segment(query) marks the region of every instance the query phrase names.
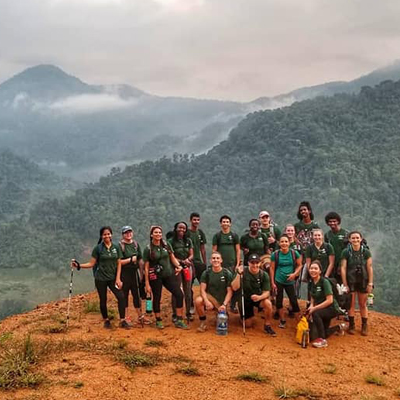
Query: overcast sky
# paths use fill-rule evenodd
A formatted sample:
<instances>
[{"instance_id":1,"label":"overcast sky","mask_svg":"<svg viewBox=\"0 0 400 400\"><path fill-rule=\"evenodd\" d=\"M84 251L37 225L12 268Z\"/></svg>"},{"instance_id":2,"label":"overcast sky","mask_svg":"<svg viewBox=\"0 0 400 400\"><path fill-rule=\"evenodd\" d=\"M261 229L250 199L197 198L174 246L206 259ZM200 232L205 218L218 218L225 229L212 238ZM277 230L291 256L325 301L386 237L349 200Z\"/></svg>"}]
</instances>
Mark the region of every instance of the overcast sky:
<instances>
[{"instance_id":1,"label":"overcast sky","mask_svg":"<svg viewBox=\"0 0 400 400\"><path fill-rule=\"evenodd\" d=\"M400 0L377 0L0 0L0 82L30 66L42 63L53 64L88 83L127 83L154 94L247 101L262 96L272 96L298 88L335 80L350 80L400 58Z\"/></svg>"}]
</instances>

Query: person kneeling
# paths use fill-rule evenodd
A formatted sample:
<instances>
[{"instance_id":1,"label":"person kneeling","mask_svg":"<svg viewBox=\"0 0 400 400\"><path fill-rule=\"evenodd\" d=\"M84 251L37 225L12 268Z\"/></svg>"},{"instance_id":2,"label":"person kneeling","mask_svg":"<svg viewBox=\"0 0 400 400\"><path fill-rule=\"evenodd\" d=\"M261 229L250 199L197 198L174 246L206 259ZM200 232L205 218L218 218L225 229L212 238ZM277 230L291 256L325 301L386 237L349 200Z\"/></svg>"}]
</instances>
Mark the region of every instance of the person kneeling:
<instances>
[{"instance_id":1,"label":"person kneeling","mask_svg":"<svg viewBox=\"0 0 400 400\"><path fill-rule=\"evenodd\" d=\"M341 313L337 302L333 295L332 283L326 278L322 276L322 267L320 262L317 260L312 262L309 268L309 274L311 278L310 286L311 304L306 313L311 323L311 327L310 334L313 346L318 348L327 347L328 344L326 339L335 332L344 334L344 327L342 324L331 327L330 326L331 319Z\"/></svg>"},{"instance_id":2,"label":"person kneeling","mask_svg":"<svg viewBox=\"0 0 400 400\"><path fill-rule=\"evenodd\" d=\"M222 267L222 258L220 252L213 252L211 256L211 268L208 268L202 273L200 281L200 296L197 297L195 301L195 306L200 320L200 324L198 328L198 332L205 332L207 328L206 321L206 311L218 310L219 311L225 311L232 297L232 290L231 286L232 276L230 271Z\"/></svg>"},{"instance_id":3,"label":"person kneeling","mask_svg":"<svg viewBox=\"0 0 400 400\"><path fill-rule=\"evenodd\" d=\"M249 267L238 266L237 270L237 274L232 282L232 288L234 291L243 289L242 294L244 297L244 311L242 308L242 301L240 304L242 318L244 317L246 326L252 326L254 318L254 308L263 309L265 321L264 332L269 335L275 337L276 335L275 331L271 327L272 307L271 301L269 300L270 292L270 280L268 274L264 271L260 269L261 261L259 255L255 254L250 254L248 261Z\"/></svg>"}]
</instances>

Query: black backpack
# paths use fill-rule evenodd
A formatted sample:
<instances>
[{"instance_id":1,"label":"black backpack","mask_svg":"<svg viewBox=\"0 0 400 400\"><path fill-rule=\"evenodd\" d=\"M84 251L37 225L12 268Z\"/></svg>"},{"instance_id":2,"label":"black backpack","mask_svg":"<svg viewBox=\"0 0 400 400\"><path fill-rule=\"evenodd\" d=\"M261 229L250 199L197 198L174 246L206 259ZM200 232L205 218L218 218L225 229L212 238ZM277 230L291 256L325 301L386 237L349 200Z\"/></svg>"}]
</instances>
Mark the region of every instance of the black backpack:
<instances>
[{"instance_id":1,"label":"black backpack","mask_svg":"<svg viewBox=\"0 0 400 400\"><path fill-rule=\"evenodd\" d=\"M330 282L332 289L334 299L336 300L338 304L342 314L346 314L349 309L350 309L351 301L351 294L349 293L339 294L339 292L337 286L338 284L336 279L332 277L325 277L324 279L328 280Z\"/></svg>"}]
</instances>

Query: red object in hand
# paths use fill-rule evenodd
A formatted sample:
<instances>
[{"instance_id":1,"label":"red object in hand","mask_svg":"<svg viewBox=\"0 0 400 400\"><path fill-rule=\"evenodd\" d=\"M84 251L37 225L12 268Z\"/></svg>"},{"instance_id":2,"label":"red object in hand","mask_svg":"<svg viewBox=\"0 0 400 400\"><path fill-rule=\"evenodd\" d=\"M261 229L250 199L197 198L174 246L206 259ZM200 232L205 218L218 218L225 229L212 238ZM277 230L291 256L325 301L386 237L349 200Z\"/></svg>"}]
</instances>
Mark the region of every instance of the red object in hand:
<instances>
[{"instance_id":1,"label":"red object in hand","mask_svg":"<svg viewBox=\"0 0 400 400\"><path fill-rule=\"evenodd\" d=\"M183 267L182 273L185 281L190 281L191 279L191 272L189 267L185 267L184 269Z\"/></svg>"}]
</instances>

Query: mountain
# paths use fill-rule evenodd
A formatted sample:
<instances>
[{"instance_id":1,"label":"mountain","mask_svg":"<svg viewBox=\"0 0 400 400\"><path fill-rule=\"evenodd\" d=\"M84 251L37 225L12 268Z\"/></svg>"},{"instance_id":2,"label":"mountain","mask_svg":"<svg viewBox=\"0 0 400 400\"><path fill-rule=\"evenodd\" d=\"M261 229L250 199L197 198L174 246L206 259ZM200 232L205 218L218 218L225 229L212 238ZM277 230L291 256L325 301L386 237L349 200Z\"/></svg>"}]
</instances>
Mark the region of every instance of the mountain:
<instances>
[{"instance_id":1,"label":"mountain","mask_svg":"<svg viewBox=\"0 0 400 400\"><path fill-rule=\"evenodd\" d=\"M330 346L324 349L302 348L294 341L295 321L288 319L286 329L277 329L278 337L269 338L262 332L263 322L259 313L255 318L255 328L247 329L244 337L238 315L230 315L228 337L217 337L214 330L215 319L213 315L208 315L209 330L202 334L196 332L199 322L197 318L190 326L190 330L182 331L170 326L160 332L152 326L138 327L129 331L117 328L118 320L113 320L114 329L105 332L98 309L97 294L73 297L71 302L69 328L66 330L67 299L48 304L41 304L34 311L5 319L0 326L0 397L11 400L23 398L55 400L69 398L93 400L99 398L107 399L144 397L149 400L169 399L190 400L206 398L210 400L231 399L274 399L323 400L384 399L399 398L398 342L400 329L400 318L373 312L370 317L370 335L366 338L359 335L332 336L328 340ZM163 298L163 321L169 321L169 295ZM109 301L110 308L116 313L115 301ZM358 315L355 324L360 324ZM137 316L131 311L132 318Z\"/></svg>"}]
</instances>

